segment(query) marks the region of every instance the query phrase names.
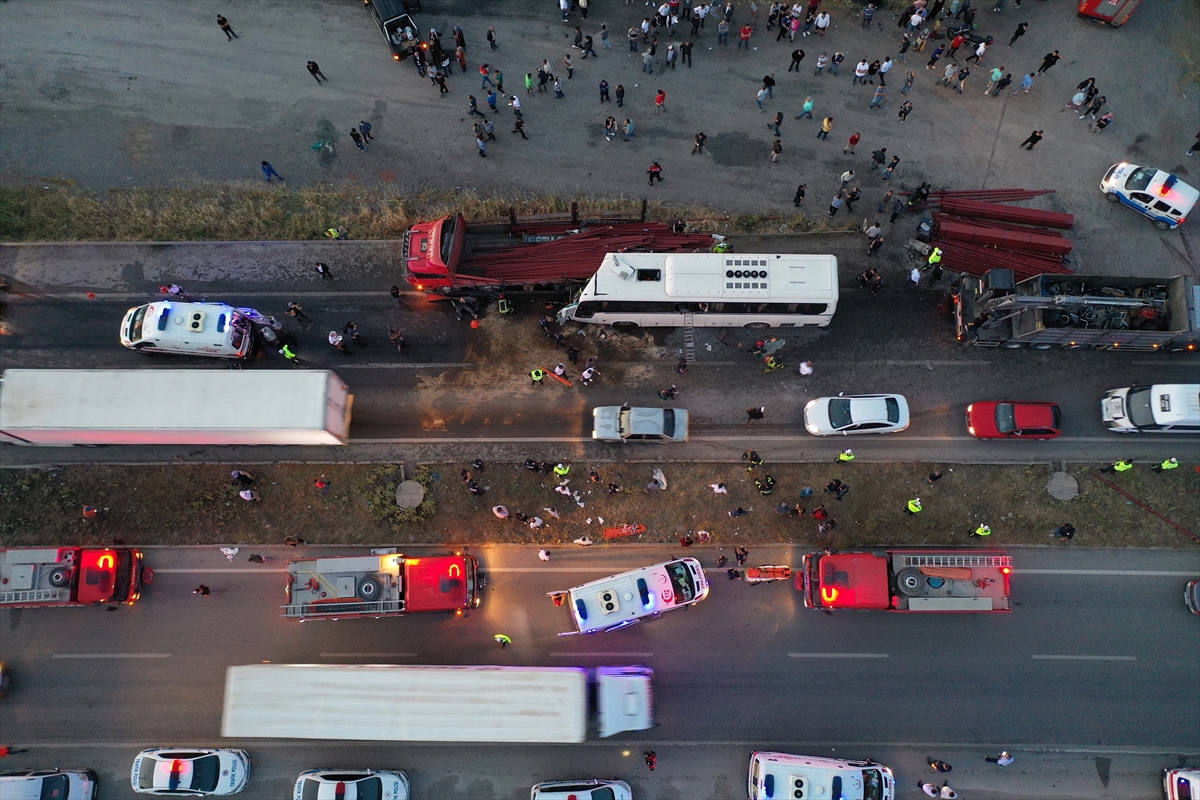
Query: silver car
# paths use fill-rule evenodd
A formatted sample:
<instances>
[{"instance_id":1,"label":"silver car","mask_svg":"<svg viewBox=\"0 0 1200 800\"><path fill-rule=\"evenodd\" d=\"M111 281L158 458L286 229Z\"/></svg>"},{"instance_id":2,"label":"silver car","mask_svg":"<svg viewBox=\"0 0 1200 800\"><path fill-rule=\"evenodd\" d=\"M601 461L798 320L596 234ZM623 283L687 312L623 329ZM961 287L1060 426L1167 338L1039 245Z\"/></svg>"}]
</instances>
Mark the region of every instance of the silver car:
<instances>
[{"instance_id":1,"label":"silver car","mask_svg":"<svg viewBox=\"0 0 1200 800\"><path fill-rule=\"evenodd\" d=\"M670 442L685 442L688 438L688 412L683 409L620 406L604 406L593 409L593 440L605 442L647 441Z\"/></svg>"},{"instance_id":2,"label":"silver car","mask_svg":"<svg viewBox=\"0 0 1200 800\"><path fill-rule=\"evenodd\" d=\"M811 434L821 436L899 432L910 425L909 408L904 396L893 394L875 394L850 396L822 397L809 401L804 408L804 422L806 430Z\"/></svg>"}]
</instances>

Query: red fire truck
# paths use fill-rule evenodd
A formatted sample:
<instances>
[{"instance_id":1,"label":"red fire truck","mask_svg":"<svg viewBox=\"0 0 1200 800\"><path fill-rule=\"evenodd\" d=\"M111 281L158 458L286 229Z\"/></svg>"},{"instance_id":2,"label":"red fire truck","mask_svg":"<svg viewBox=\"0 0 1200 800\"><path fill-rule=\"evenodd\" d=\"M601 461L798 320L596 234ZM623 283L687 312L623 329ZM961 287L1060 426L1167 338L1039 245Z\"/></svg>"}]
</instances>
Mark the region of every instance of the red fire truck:
<instances>
[{"instance_id":1,"label":"red fire truck","mask_svg":"<svg viewBox=\"0 0 1200 800\"><path fill-rule=\"evenodd\" d=\"M1119 27L1127 21L1142 0L1079 0L1077 13L1079 17L1100 22L1111 27Z\"/></svg>"},{"instance_id":2,"label":"red fire truck","mask_svg":"<svg viewBox=\"0 0 1200 800\"><path fill-rule=\"evenodd\" d=\"M341 556L293 560L288 564L287 599L283 616L289 619L307 620L393 616L412 612L441 611L460 614L480 604L482 581L476 558L462 553L410 558L398 553L373 553L365 556Z\"/></svg>"},{"instance_id":3,"label":"red fire truck","mask_svg":"<svg viewBox=\"0 0 1200 800\"><path fill-rule=\"evenodd\" d=\"M999 550L948 549L944 550L901 550L881 552L845 552L822 551L803 556L803 569L796 574L795 587L802 592L805 606L829 612L834 609L962 612L1011 611L1010 590L1011 557Z\"/></svg>"},{"instance_id":4,"label":"red fire truck","mask_svg":"<svg viewBox=\"0 0 1200 800\"><path fill-rule=\"evenodd\" d=\"M133 603L139 599L142 585L152 580L152 570L143 566L143 553L137 549L120 547L105 548L62 547L58 548L22 548L0 549L0 608L51 607Z\"/></svg>"}]
</instances>

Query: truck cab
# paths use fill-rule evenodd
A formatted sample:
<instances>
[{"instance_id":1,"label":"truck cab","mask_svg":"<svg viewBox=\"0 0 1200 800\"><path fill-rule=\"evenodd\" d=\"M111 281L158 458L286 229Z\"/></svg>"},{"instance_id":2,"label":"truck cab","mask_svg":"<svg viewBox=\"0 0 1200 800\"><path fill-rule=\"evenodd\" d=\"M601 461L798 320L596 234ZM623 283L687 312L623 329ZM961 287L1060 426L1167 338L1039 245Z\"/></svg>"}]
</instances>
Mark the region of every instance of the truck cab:
<instances>
[{"instance_id":1,"label":"truck cab","mask_svg":"<svg viewBox=\"0 0 1200 800\"><path fill-rule=\"evenodd\" d=\"M895 781L893 771L888 767L870 760L855 761L764 751L756 751L751 754L748 783L748 797L752 800L789 800L793 798L806 798L836 800L892 800L895 796Z\"/></svg>"}]
</instances>

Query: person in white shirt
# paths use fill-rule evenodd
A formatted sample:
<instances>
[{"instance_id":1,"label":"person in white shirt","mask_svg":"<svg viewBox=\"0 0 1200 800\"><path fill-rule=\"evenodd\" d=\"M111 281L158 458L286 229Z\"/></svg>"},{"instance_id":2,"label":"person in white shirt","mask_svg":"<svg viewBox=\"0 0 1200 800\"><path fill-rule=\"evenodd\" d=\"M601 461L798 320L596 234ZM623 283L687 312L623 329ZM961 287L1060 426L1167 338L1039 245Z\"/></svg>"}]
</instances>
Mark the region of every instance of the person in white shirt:
<instances>
[{"instance_id":1,"label":"person in white shirt","mask_svg":"<svg viewBox=\"0 0 1200 800\"><path fill-rule=\"evenodd\" d=\"M713 483L715 484L710 484L710 488L712 488L715 494L719 495L722 494L728 494L726 487L723 483Z\"/></svg>"},{"instance_id":2,"label":"person in white shirt","mask_svg":"<svg viewBox=\"0 0 1200 800\"><path fill-rule=\"evenodd\" d=\"M813 361L807 361L801 362L798 369L800 375L805 376L812 375L814 372Z\"/></svg>"}]
</instances>

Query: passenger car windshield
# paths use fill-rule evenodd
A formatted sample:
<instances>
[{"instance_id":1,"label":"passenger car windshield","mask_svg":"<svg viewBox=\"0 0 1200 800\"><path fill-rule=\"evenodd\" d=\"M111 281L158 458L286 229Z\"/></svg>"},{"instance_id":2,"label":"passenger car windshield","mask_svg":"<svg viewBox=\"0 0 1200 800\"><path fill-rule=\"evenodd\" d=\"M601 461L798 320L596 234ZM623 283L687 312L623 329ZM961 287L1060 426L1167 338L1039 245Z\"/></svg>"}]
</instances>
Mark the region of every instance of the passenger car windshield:
<instances>
[{"instance_id":1,"label":"passenger car windshield","mask_svg":"<svg viewBox=\"0 0 1200 800\"><path fill-rule=\"evenodd\" d=\"M1152 401L1151 386L1133 387L1128 393L1126 399L1126 413L1132 424L1140 428L1156 426L1151 405Z\"/></svg>"},{"instance_id":2,"label":"passenger car windshield","mask_svg":"<svg viewBox=\"0 0 1200 800\"><path fill-rule=\"evenodd\" d=\"M214 755L208 755L192 761L193 776L190 789L210 792L215 790L221 773L219 756Z\"/></svg>"},{"instance_id":3,"label":"passenger car windshield","mask_svg":"<svg viewBox=\"0 0 1200 800\"><path fill-rule=\"evenodd\" d=\"M1012 432L1015 428L1015 416L1013 404L1002 403L997 405L995 413L995 418L998 431L1002 433L1007 433Z\"/></svg>"},{"instance_id":4,"label":"passenger car windshield","mask_svg":"<svg viewBox=\"0 0 1200 800\"><path fill-rule=\"evenodd\" d=\"M889 397L885 399L885 401L887 418L890 423L895 423L899 422L900 416L899 403L895 398Z\"/></svg>"},{"instance_id":5,"label":"passenger car windshield","mask_svg":"<svg viewBox=\"0 0 1200 800\"><path fill-rule=\"evenodd\" d=\"M829 417L831 425L834 429L840 429L849 425L853 422L850 411L850 400L846 399L839 398L835 399L831 399L829 403Z\"/></svg>"},{"instance_id":6,"label":"passenger car windshield","mask_svg":"<svg viewBox=\"0 0 1200 800\"><path fill-rule=\"evenodd\" d=\"M1127 180L1125 188L1132 191L1145 190L1153 178L1157 170L1143 167L1133 172Z\"/></svg>"},{"instance_id":7,"label":"passenger car windshield","mask_svg":"<svg viewBox=\"0 0 1200 800\"><path fill-rule=\"evenodd\" d=\"M667 565L666 570L674 591L676 603L687 602L693 599L695 595L695 589L690 572L686 564L681 560Z\"/></svg>"},{"instance_id":8,"label":"passenger car windshield","mask_svg":"<svg viewBox=\"0 0 1200 800\"><path fill-rule=\"evenodd\" d=\"M60 774L47 776L42 779L41 792L40 796L41 800L61 800L69 798L69 776Z\"/></svg>"}]
</instances>

